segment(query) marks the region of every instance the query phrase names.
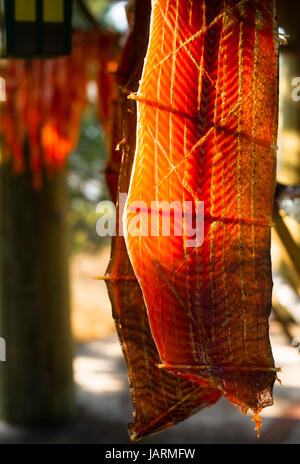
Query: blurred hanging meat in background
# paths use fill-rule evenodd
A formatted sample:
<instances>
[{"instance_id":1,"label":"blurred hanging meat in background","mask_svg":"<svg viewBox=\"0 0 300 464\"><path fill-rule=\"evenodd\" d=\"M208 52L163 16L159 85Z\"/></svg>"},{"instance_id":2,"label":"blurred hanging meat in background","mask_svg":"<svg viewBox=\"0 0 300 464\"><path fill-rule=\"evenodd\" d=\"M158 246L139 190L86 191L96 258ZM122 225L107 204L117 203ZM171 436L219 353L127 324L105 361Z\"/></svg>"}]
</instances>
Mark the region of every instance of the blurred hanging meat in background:
<instances>
[{"instance_id":1,"label":"blurred hanging meat in background","mask_svg":"<svg viewBox=\"0 0 300 464\"><path fill-rule=\"evenodd\" d=\"M72 52L70 56L56 59L36 60L11 59L4 62L2 73L6 81L6 103L0 108L0 128L3 145L3 153L6 160L12 158L12 168L14 173L19 173L25 170L27 163L34 174L34 187L40 187L43 168L50 176L58 169L64 167L67 156L77 145L82 113L87 101L87 83L92 80L97 80L99 88L99 115L100 121L105 131L109 133L109 126L115 89L113 78L109 73L109 66L113 66L118 56L118 34L97 32L74 32ZM31 159L25 160L24 149L27 143Z\"/></svg>"}]
</instances>

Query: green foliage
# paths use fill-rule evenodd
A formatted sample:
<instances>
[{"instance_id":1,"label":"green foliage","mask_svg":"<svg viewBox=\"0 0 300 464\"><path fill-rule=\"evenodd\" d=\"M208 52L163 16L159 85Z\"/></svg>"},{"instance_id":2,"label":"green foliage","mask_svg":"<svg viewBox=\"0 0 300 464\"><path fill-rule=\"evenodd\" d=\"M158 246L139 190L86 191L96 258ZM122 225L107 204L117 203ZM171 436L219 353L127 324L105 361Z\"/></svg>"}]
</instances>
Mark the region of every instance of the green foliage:
<instances>
[{"instance_id":1,"label":"green foliage","mask_svg":"<svg viewBox=\"0 0 300 464\"><path fill-rule=\"evenodd\" d=\"M91 13L98 22L100 26L107 27L105 16L109 9L115 2L111 0L85 0L86 5ZM78 6L77 2L73 2L73 11L72 24L74 28L81 29L89 29L91 26L88 20L82 13L79 6Z\"/></svg>"},{"instance_id":2,"label":"green foliage","mask_svg":"<svg viewBox=\"0 0 300 464\"><path fill-rule=\"evenodd\" d=\"M107 155L105 149L105 142L103 132L98 122L96 106L89 106L83 116L78 146L76 150L70 154L67 169L67 180L70 194L71 208L69 216L69 220L71 232L71 253L88 252L94 252L104 245L108 243L108 239L99 237L96 232L96 223L99 216L96 212L96 207L98 202L109 198L109 194L105 182L103 172Z\"/></svg>"}]
</instances>

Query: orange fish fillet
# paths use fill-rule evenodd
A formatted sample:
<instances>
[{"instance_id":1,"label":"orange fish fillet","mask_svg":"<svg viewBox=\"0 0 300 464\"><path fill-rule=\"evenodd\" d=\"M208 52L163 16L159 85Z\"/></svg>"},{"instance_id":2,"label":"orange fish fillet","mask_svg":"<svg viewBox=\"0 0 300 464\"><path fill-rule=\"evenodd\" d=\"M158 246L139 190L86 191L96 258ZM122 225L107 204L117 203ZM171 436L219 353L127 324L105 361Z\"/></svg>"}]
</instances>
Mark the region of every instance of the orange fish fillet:
<instances>
[{"instance_id":1,"label":"orange fish fillet","mask_svg":"<svg viewBox=\"0 0 300 464\"><path fill-rule=\"evenodd\" d=\"M214 403L220 398L221 394L219 390L208 387L203 387L159 368L160 359L151 334L147 313L141 290L132 269L126 248L124 238L119 235L113 238L111 258L106 277L106 281L112 305L115 322L121 344L128 368L130 388L134 409L134 423L130 424L129 431L132 440L137 440L145 436L158 432L187 418L201 409ZM126 89L125 84L120 91L119 108L123 109L123 124L124 132L121 131L121 125L116 125L119 129L119 136L115 135L120 140L124 140L120 147L123 154L121 166L115 166L120 173L118 193L126 193L128 189L135 148L136 105L134 101L129 101L126 96ZM129 69L126 81L130 82L130 89L136 89L142 69L137 58L138 53L142 54L142 43L138 48L134 37L131 56L134 66ZM143 18L145 11L145 4L143 0L137 3L137 13L135 33L138 34L141 26L145 35L145 26ZM122 206L118 202L117 207L117 218L119 218L119 210ZM112 196L116 197L116 191L112 188ZM144 55L147 50L144 45Z\"/></svg>"},{"instance_id":2,"label":"orange fish fillet","mask_svg":"<svg viewBox=\"0 0 300 464\"><path fill-rule=\"evenodd\" d=\"M159 368L160 359L152 337L142 293L131 266L123 237L118 236L113 238L110 264L107 271L106 282L113 310L113 314L121 345L128 369L130 389L134 410L134 422L129 425L129 433L132 440L138 440L144 437L161 431L187 418L205 407L212 405L220 398L221 394L217 389L201 386ZM120 171L119 190L125 193L128 187L133 158L130 153L126 153L123 157ZM117 207L117 217L120 211Z\"/></svg>"},{"instance_id":3,"label":"orange fish fillet","mask_svg":"<svg viewBox=\"0 0 300 464\"><path fill-rule=\"evenodd\" d=\"M272 284L270 258L270 234L275 181L278 91L275 1L271 0L153 0L150 40L138 94L130 97L138 101L137 146L128 197L124 214L125 237L129 255L146 303L151 330L161 359L161 368L202 385L218 389L234 404L245 410L251 407L259 424L258 412L264 407L272 404L272 389L276 374L268 333L268 318L270 313ZM171 231L178 225L179 205L186 209L187 216L196 220L196 202L204 201L204 238L201 246L189 246L191 233L183 219L183 235L163 236L160 219L167 210L165 204L159 212L152 206L151 201L178 201L171 219ZM144 232L151 229L150 220L159 225L158 237ZM144 203L136 209L136 201ZM137 223L141 231L136 234ZM193 208L185 206L190 201Z\"/></svg>"}]
</instances>

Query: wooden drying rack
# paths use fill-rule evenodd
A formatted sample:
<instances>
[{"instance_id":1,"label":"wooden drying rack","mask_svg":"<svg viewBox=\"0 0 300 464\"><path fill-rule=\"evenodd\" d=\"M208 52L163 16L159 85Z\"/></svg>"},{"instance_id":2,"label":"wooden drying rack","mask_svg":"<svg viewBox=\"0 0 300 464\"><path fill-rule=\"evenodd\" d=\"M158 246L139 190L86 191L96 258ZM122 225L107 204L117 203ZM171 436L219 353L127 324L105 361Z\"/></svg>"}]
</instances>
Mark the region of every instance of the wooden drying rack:
<instances>
[{"instance_id":1,"label":"wooden drying rack","mask_svg":"<svg viewBox=\"0 0 300 464\"><path fill-rule=\"evenodd\" d=\"M300 248L294 239L285 222L283 217L280 213L280 198L283 193L285 197L293 200L297 197L300 198L300 186L286 186L277 182L273 214L273 221L275 230L288 261L288 265L292 267L293 270L296 274L299 281L300 281ZM285 307L273 295L272 309L285 334L289 339L292 344L294 338L290 330L290 324L294 319L289 310ZM298 294L300 289L300 288L296 288Z\"/></svg>"}]
</instances>

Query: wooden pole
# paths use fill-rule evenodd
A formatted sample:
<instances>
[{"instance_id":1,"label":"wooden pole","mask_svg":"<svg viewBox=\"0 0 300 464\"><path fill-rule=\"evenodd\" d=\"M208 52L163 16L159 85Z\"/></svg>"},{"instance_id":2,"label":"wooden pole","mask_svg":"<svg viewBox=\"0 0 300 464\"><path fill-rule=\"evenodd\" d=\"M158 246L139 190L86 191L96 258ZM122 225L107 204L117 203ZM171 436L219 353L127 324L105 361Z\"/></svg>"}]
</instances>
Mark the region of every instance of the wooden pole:
<instances>
[{"instance_id":1,"label":"wooden pole","mask_svg":"<svg viewBox=\"0 0 300 464\"><path fill-rule=\"evenodd\" d=\"M19 175L12 175L10 166L3 163L0 167L0 336L6 340L6 362L0 362L0 417L8 422L24 424L47 423L69 418L73 410L74 403L72 365L72 345L70 324L67 249L68 249L66 220L67 202L64 173L57 175L51 180L44 179L41 190L33 190L32 185L32 177L30 172Z\"/></svg>"},{"instance_id":2,"label":"wooden pole","mask_svg":"<svg viewBox=\"0 0 300 464\"><path fill-rule=\"evenodd\" d=\"M281 0L279 2L279 26L284 29L285 33L289 35L288 41L288 45L280 47L280 116L279 137L278 168L277 179L281 184L290 185L300 184L300 101L295 101L293 92L296 88L293 84L295 78L300 76L300 33L299 29L300 19L300 3ZM282 225L286 225L295 243L300 247L300 225L293 219L285 217ZM294 269L287 265L284 260L279 261L277 265L280 271L293 285L296 289L298 286L298 280L294 272Z\"/></svg>"},{"instance_id":3,"label":"wooden pole","mask_svg":"<svg viewBox=\"0 0 300 464\"><path fill-rule=\"evenodd\" d=\"M287 46L280 47L280 117L279 140L279 158L278 181L285 185L296 184L300 184L300 101L296 101L293 95L295 88L292 80L300 76L300 33L299 29L300 19L300 2L287 2L283 0L280 2L279 15L279 24L289 36Z\"/></svg>"}]
</instances>

